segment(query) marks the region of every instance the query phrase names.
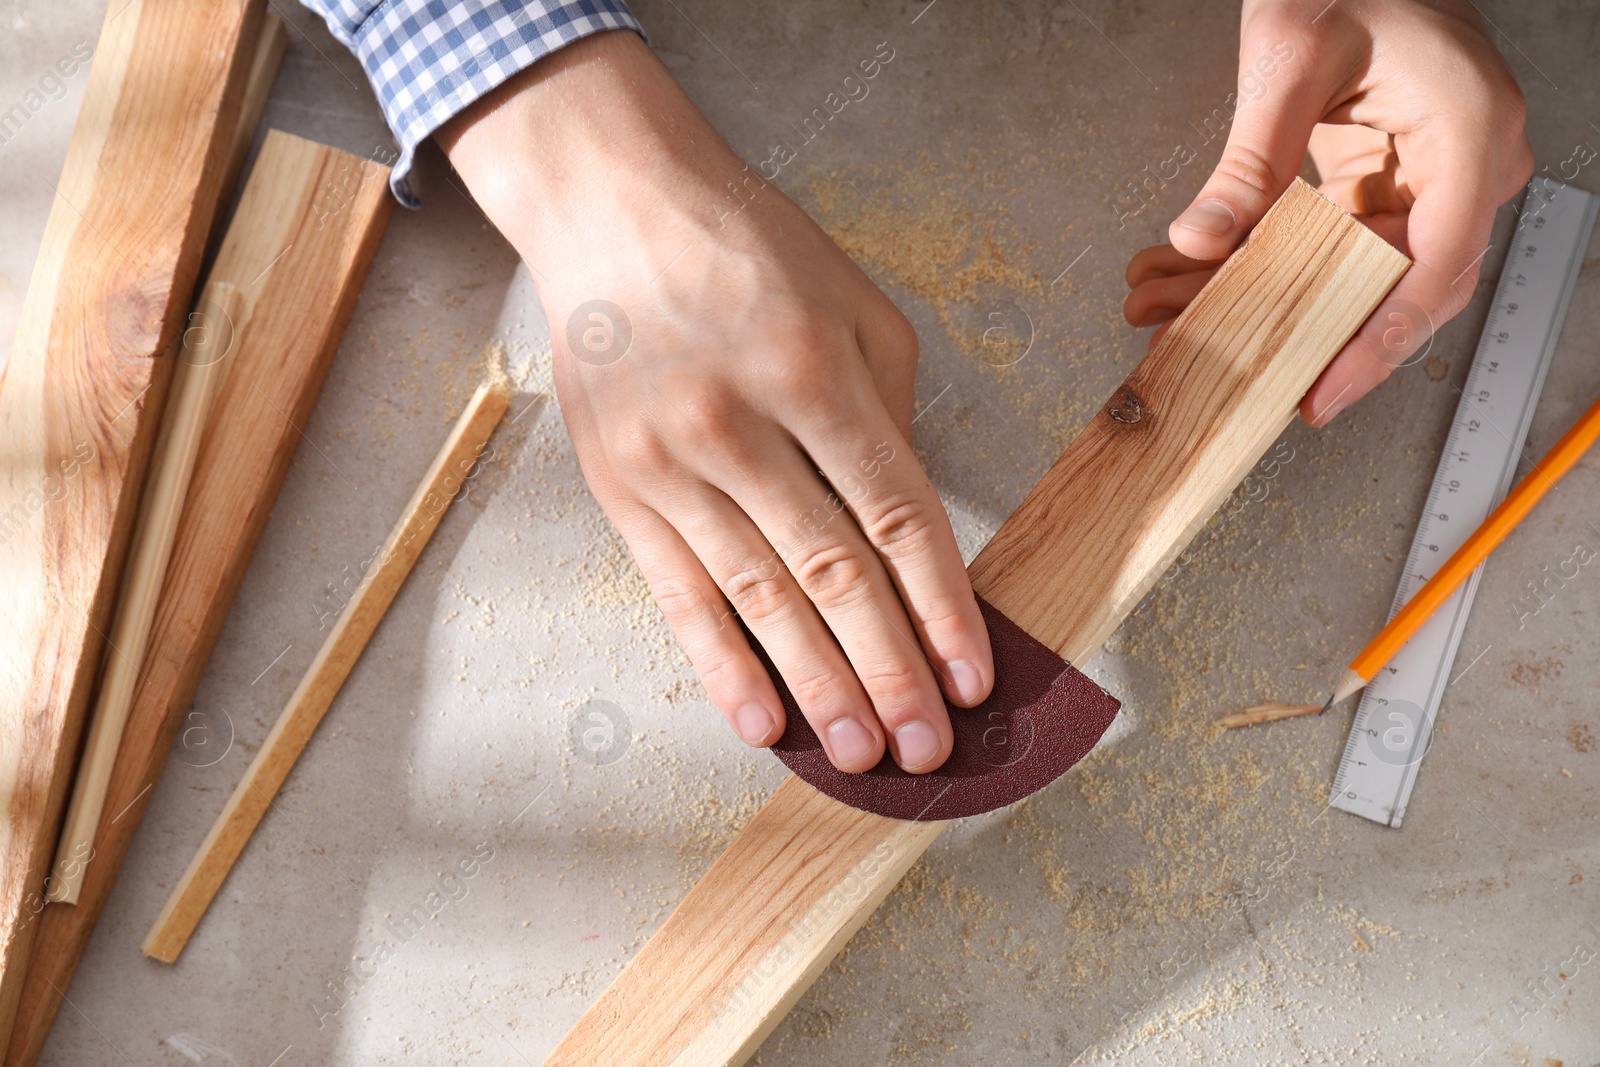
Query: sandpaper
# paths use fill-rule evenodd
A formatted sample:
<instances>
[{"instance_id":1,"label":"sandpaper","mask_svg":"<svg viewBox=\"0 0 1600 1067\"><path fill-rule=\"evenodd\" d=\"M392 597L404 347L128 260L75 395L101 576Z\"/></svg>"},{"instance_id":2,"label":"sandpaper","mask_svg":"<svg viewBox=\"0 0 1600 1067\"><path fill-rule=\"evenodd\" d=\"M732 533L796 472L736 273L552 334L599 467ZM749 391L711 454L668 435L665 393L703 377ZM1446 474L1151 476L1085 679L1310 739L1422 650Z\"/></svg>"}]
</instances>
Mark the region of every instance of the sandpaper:
<instances>
[{"instance_id":1,"label":"sandpaper","mask_svg":"<svg viewBox=\"0 0 1600 1067\"><path fill-rule=\"evenodd\" d=\"M1117 714L1121 703L979 596L978 601L993 647L996 681L990 697L983 704L968 709L945 703L955 733L952 756L937 770L916 776L899 768L887 753L876 767L854 775L836 769L774 666L754 638L752 644L770 673L787 714L786 732L771 749L790 770L825 794L859 810L911 821L938 821L981 814L1018 801L1056 780L1093 748Z\"/></svg>"}]
</instances>

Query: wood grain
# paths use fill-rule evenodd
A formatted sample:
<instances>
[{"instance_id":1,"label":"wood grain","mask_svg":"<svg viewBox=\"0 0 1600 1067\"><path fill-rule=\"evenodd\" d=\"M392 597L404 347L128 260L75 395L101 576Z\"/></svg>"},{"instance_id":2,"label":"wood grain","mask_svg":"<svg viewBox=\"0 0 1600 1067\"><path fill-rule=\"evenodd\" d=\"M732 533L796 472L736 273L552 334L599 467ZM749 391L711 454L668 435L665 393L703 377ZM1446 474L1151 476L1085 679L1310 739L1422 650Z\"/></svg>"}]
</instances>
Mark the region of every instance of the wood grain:
<instances>
[{"instance_id":1,"label":"wood grain","mask_svg":"<svg viewBox=\"0 0 1600 1067\"><path fill-rule=\"evenodd\" d=\"M170 964L175 961L339 691L450 504L461 489L509 404L506 383L495 381L479 386L341 614L192 860L174 888L141 947L145 954Z\"/></svg>"},{"instance_id":2,"label":"wood grain","mask_svg":"<svg viewBox=\"0 0 1600 1067\"><path fill-rule=\"evenodd\" d=\"M78 768L46 895L49 902L75 904L103 808L105 794L144 657L159 595L211 405L231 362L227 359L234 335L233 324L242 320L243 300L237 287L224 281L207 284L200 305L207 320L185 330L140 506L139 516L108 641L110 648L95 699L84 755Z\"/></svg>"},{"instance_id":3,"label":"wood grain","mask_svg":"<svg viewBox=\"0 0 1600 1067\"><path fill-rule=\"evenodd\" d=\"M275 131L268 134L209 275L210 283L229 282L239 289L244 306L234 324L231 369L218 392L193 472L135 693L105 796L106 817L98 827L76 906L50 906L28 914L38 933L4 1063L11 1067L35 1062L131 842L283 481L391 210L387 168ZM331 212L328 187L354 190Z\"/></svg>"},{"instance_id":4,"label":"wood grain","mask_svg":"<svg viewBox=\"0 0 1600 1067\"><path fill-rule=\"evenodd\" d=\"M0 1034L10 1033L36 925L31 921L45 884L77 748L169 371L171 345L187 311L216 208L264 1L196 4L188 0L143 0L112 5L101 31L77 120L0 387L0 434L5 444L0 473L0 724Z\"/></svg>"},{"instance_id":5,"label":"wood grain","mask_svg":"<svg viewBox=\"0 0 1600 1067\"><path fill-rule=\"evenodd\" d=\"M1291 419L1302 394L1407 268L1407 259L1299 181L1190 305L968 568L976 590L1018 624L1069 660L1082 663L1099 647ZM843 806L791 776L547 1059L549 1067L673 1064L692 1067L743 1063L933 839L942 824L899 823Z\"/></svg>"},{"instance_id":6,"label":"wood grain","mask_svg":"<svg viewBox=\"0 0 1600 1067\"><path fill-rule=\"evenodd\" d=\"M282 18L269 12L264 18L246 78L244 101L232 138L223 183L224 197L232 197L238 188L238 182L258 130L265 107L288 44L288 29Z\"/></svg>"}]
</instances>

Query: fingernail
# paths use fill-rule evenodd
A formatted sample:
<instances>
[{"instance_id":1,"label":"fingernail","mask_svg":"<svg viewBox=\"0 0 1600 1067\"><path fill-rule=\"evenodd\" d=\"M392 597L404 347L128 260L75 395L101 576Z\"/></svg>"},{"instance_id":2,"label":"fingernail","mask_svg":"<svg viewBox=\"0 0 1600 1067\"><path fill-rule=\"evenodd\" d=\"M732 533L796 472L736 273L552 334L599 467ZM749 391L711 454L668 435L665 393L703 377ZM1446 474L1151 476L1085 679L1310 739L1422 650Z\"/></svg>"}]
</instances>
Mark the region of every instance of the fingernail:
<instances>
[{"instance_id":1,"label":"fingernail","mask_svg":"<svg viewBox=\"0 0 1600 1067\"><path fill-rule=\"evenodd\" d=\"M865 727L853 719L845 718L834 721L828 728L831 751L836 762L843 764L853 764L858 763L871 754L875 747L875 739Z\"/></svg>"},{"instance_id":2,"label":"fingernail","mask_svg":"<svg viewBox=\"0 0 1600 1067\"><path fill-rule=\"evenodd\" d=\"M913 770L923 767L933 760L939 750L939 738L933 727L924 721L913 721L898 728L895 732L898 761L904 770Z\"/></svg>"},{"instance_id":3,"label":"fingernail","mask_svg":"<svg viewBox=\"0 0 1600 1067\"><path fill-rule=\"evenodd\" d=\"M1233 230L1236 224L1236 218L1232 210L1224 202L1214 199L1208 199L1193 205L1175 221L1178 226L1204 234L1216 236L1226 235Z\"/></svg>"},{"instance_id":4,"label":"fingernail","mask_svg":"<svg viewBox=\"0 0 1600 1067\"><path fill-rule=\"evenodd\" d=\"M748 703L741 707L735 715L735 723L737 732L746 743L753 746L760 746L768 737L774 726L774 718L766 708L756 703Z\"/></svg>"},{"instance_id":5,"label":"fingernail","mask_svg":"<svg viewBox=\"0 0 1600 1067\"><path fill-rule=\"evenodd\" d=\"M1350 402L1341 400L1335 402L1319 416L1317 423L1318 428L1327 426Z\"/></svg>"},{"instance_id":6,"label":"fingernail","mask_svg":"<svg viewBox=\"0 0 1600 1067\"><path fill-rule=\"evenodd\" d=\"M948 669L952 684L960 700L965 703L971 703L977 701L981 692L982 679L974 665L967 661L958 660L948 663Z\"/></svg>"}]
</instances>

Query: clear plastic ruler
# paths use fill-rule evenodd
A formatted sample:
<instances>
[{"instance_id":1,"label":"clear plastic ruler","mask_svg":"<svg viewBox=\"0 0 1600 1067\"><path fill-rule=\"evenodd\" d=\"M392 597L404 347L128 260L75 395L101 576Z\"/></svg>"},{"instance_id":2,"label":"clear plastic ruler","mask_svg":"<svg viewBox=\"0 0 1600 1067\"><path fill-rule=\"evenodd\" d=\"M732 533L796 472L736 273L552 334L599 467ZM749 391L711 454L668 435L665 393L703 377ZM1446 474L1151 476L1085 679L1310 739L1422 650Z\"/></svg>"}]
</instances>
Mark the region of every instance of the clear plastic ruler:
<instances>
[{"instance_id":1,"label":"clear plastic ruler","mask_svg":"<svg viewBox=\"0 0 1600 1067\"><path fill-rule=\"evenodd\" d=\"M1527 193L1480 340L1391 609L1391 618L1471 535L1509 491L1600 205L1600 197L1552 180L1534 180ZM1392 827L1400 827L1454 661L1482 570L1480 566L1364 689L1337 771L1330 800L1331 806Z\"/></svg>"}]
</instances>

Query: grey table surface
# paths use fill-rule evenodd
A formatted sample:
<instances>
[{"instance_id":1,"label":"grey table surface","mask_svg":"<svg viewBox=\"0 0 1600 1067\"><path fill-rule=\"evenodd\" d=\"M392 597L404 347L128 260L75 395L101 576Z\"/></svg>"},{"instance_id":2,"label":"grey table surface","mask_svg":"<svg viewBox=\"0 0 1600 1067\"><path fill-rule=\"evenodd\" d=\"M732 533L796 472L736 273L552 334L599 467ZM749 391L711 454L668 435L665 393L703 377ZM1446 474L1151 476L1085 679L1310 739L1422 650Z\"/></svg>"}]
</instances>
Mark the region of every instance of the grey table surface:
<instances>
[{"instance_id":1,"label":"grey table surface","mask_svg":"<svg viewBox=\"0 0 1600 1067\"><path fill-rule=\"evenodd\" d=\"M396 213L192 710L195 744L175 750L53 1031L45 1064L538 1063L782 779L777 761L739 745L710 706L581 477L549 389L547 330L528 275L428 149L420 167L425 210ZM1325 431L1288 430L1265 496L1220 522L1086 669L1125 702L1121 719L1094 756L1060 783L1015 808L952 826L766 1042L756 1060L766 1065L1091 1063L1592 1064L1600 1061L1600 711L1600 579L1586 567L1535 615L1517 609L1526 582L1600 538L1600 460L1582 461L1489 563L1404 828L1390 830L1324 808L1349 713L1222 735L1218 714L1265 699L1317 700L1340 663L1382 623L1472 354L1513 219L1502 209L1476 299L1419 360ZM971 556L1143 352L1147 338L1119 319L1127 256L1159 238L1220 153L1215 117L1233 88L1238 11L1225 2L755 5L639 0L657 52L742 157L758 161L880 44L894 51L877 78L786 166L777 184L816 215L914 320L922 340L916 445ZM169 968L139 955L141 937L321 641L340 581L381 541L493 351L503 352L518 392L489 464L443 525L179 963ZM104 5L94 0L0 1L0 111L41 87L43 102L0 148L0 338L9 343L84 85L41 81L51 61L97 36ZM1600 5L1482 3L1527 96L1537 165L1555 170L1600 142ZM390 140L359 68L311 15L280 1L294 28L265 124L370 156ZM1527 446L1539 455L1600 392L1600 274L1591 248ZM606 707L621 725L597 753L582 736ZM1025 358L1005 368L980 339L992 327ZM1186 144L1197 161L1131 192ZM1574 183L1600 190L1592 162ZM475 857L471 879L445 875ZM394 922L420 907L420 929Z\"/></svg>"}]
</instances>

